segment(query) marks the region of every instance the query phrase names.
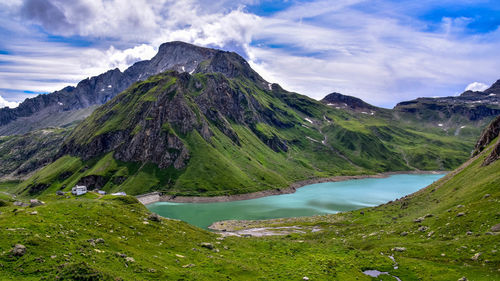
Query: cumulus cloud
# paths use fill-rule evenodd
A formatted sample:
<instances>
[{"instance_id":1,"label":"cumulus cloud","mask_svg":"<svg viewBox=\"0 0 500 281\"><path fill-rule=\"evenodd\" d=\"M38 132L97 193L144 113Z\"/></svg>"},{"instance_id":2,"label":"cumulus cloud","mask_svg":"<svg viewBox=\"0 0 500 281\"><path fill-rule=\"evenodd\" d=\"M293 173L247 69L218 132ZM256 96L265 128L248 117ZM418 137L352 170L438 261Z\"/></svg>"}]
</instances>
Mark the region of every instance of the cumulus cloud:
<instances>
[{"instance_id":1,"label":"cumulus cloud","mask_svg":"<svg viewBox=\"0 0 500 281\"><path fill-rule=\"evenodd\" d=\"M109 69L118 67L122 71L135 62L153 57L161 43L169 41L179 40L195 44L223 48L230 43L241 51L250 42L254 21L260 20L257 16L244 12L241 6L226 10L216 9L221 3L210 5L191 0L169 1L115 0L108 1L100 0L73 1L45 0L27 0L18 3L17 8L23 18L42 27L56 35L88 38L89 46L74 46L72 40L42 41L40 35L26 28L16 33L17 37L12 34L8 47L12 52L0 53L0 60L7 63L0 65L0 85L4 88L12 90L25 90L41 92L49 92L60 89L68 84L74 84L86 77L97 75ZM10 2L9 9L13 10L17 2ZM10 29L19 28L8 23ZM0 7L7 4L0 2ZM209 13L213 8L215 12Z\"/></svg>"},{"instance_id":2,"label":"cumulus cloud","mask_svg":"<svg viewBox=\"0 0 500 281\"><path fill-rule=\"evenodd\" d=\"M65 33L69 29L73 28L73 25L69 23L64 13L55 5L51 1L47 0L26 0L23 5L21 9L21 15L40 24L47 30Z\"/></svg>"},{"instance_id":3,"label":"cumulus cloud","mask_svg":"<svg viewBox=\"0 0 500 281\"><path fill-rule=\"evenodd\" d=\"M72 1L60 0L25 0L19 9L23 18L40 25L52 33L60 35L75 35L129 42L146 42L158 45L166 40L181 40L198 44L222 46L228 41L246 42L250 40L248 30L253 26L252 21L258 18L253 15L242 11L241 3L249 3L249 1L236 1L237 6L232 5L225 1L217 3L189 0L76 0ZM224 9L223 3L227 4Z\"/></svg>"},{"instance_id":4,"label":"cumulus cloud","mask_svg":"<svg viewBox=\"0 0 500 281\"><path fill-rule=\"evenodd\" d=\"M0 95L0 108L8 107L10 108L14 108L18 106L19 104L19 102L12 102L8 101L5 99Z\"/></svg>"},{"instance_id":5,"label":"cumulus cloud","mask_svg":"<svg viewBox=\"0 0 500 281\"><path fill-rule=\"evenodd\" d=\"M483 83L477 82L473 82L466 86L465 91L483 91L489 88L489 86Z\"/></svg>"}]
</instances>

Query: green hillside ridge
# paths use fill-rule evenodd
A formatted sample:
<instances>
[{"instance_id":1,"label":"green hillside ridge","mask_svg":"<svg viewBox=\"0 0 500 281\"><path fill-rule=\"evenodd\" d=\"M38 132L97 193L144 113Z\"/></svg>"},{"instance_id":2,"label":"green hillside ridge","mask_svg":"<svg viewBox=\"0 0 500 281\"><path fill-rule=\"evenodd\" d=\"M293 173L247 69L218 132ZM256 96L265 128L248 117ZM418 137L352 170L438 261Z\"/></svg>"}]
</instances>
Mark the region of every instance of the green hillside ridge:
<instances>
[{"instance_id":1,"label":"green hillside ridge","mask_svg":"<svg viewBox=\"0 0 500 281\"><path fill-rule=\"evenodd\" d=\"M364 270L373 269L384 271L403 280L457 280L464 277L468 280L498 280L500 276L500 239L498 225L500 221L499 205L500 199L500 160L483 167L484 161L498 141L496 137L484 151L443 178L419 192L381 206L333 215L238 223L233 222L234 228L293 226L301 228L306 234L292 233L284 236L254 237L222 237L175 220L158 219L132 197L100 196L90 193L80 197L49 195L38 197L46 203L36 207L22 207L13 205L13 199L3 192L14 190L11 184L0 185L2 192L0 210L0 275L2 279L11 280L279 280L300 280L305 276L312 280L376 280L362 273ZM11 251L17 243L26 247L25 253L16 256ZM78 159L65 157L65 165L78 166ZM377 280L396 280L388 275L382 275ZM313 228L321 230L312 233Z\"/></svg>"},{"instance_id":2,"label":"green hillside ridge","mask_svg":"<svg viewBox=\"0 0 500 281\"><path fill-rule=\"evenodd\" d=\"M48 128L31 132L23 135L5 136L0 136L0 181L10 180L25 179L29 174L46 165L51 163L65 137L66 137L75 126L71 126L64 128Z\"/></svg>"},{"instance_id":3,"label":"green hillside ridge","mask_svg":"<svg viewBox=\"0 0 500 281\"><path fill-rule=\"evenodd\" d=\"M192 75L169 71L135 84L98 109L78 126L65 141L59 159L47 166L19 185L18 192L34 196L42 193L51 194L58 190L68 190L77 183L109 191L123 191L135 195L157 190L171 194L205 196L238 194L285 187L300 180L341 175L371 174L389 171L428 170L451 170L467 159L473 146L472 138L451 137L436 129L425 129L415 126L409 127L385 114L370 116L333 108L305 96L285 91L275 84L268 88L241 76L229 78L219 73L199 73Z\"/></svg>"}]
</instances>

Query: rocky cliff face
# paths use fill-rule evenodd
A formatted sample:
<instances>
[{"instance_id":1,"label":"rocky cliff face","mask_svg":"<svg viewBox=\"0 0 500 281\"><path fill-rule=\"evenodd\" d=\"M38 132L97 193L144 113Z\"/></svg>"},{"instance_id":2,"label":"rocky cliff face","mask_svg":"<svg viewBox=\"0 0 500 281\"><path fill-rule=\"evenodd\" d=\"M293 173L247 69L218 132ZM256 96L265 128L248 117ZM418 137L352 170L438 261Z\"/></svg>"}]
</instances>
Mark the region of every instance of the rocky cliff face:
<instances>
[{"instance_id":1,"label":"rocky cliff face","mask_svg":"<svg viewBox=\"0 0 500 281\"><path fill-rule=\"evenodd\" d=\"M116 159L127 162L156 163L161 169L172 165L177 169L184 168L189 158L189 150L182 137L195 131L209 143L213 134L210 123L233 141L235 145L240 145L240 139L230 124L238 124L254 129L259 122L276 125L278 119L273 112L268 110L254 97L247 92L255 92L255 89L242 89L224 74L218 73L192 75L171 71L153 77L149 80L136 83L132 87L98 109L76 129L62 147L60 155L70 154L86 159L112 151ZM260 136L274 151L287 150L286 143L275 136L270 139ZM222 70L229 70L232 76L240 76L230 64ZM224 61L223 57L217 60L213 59L214 64L219 60Z\"/></svg>"},{"instance_id":2,"label":"rocky cliff face","mask_svg":"<svg viewBox=\"0 0 500 281\"><path fill-rule=\"evenodd\" d=\"M75 87L67 87L61 90L45 95L40 95L34 98L27 99L16 108L6 108L0 109L0 135L7 135L25 133L35 129L43 128L48 126L47 122L33 122L33 120L45 120L47 116L52 116L52 120L57 119L49 125L61 126L74 121L75 118L68 118L70 112L84 109L94 105L100 105L105 103L137 81L144 80L153 75L169 70L174 70L178 72L201 73L219 72L229 77L245 76L265 87L266 82L255 72L249 67L247 62L237 54L196 46L181 42L169 42L161 45L156 56L149 60L136 63L123 72L118 69L111 70L98 76L83 80ZM9 124L19 119L14 128ZM80 116L80 120L86 117L88 114ZM31 126L22 126L26 123Z\"/></svg>"},{"instance_id":3,"label":"rocky cliff face","mask_svg":"<svg viewBox=\"0 0 500 281\"><path fill-rule=\"evenodd\" d=\"M495 140L497 140L491 153L488 155L482 165L488 165L497 160L500 159L500 139L498 139L497 139L500 136L500 115L494 120L492 121L488 127L484 130L475 147L473 154L473 157L481 152Z\"/></svg>"}]
</instances>

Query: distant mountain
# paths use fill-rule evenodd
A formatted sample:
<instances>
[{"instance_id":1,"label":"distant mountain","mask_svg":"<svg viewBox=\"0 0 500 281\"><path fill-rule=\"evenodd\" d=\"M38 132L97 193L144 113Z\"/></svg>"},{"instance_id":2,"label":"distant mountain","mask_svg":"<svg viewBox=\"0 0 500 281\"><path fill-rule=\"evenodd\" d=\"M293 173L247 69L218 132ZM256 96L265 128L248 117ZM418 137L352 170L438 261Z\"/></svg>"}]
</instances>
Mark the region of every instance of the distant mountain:
<instances>
[{"instance_id":1,"label":"distant mountain","mask_svg":"<svg viewBox=\"0 0 500 281\"><path fill-rule=\"evenodd\" d=\"M458 96L450 97L428 98L419 98L411 101L401 102L394 107L395 116L403 120L415 122L443 128L453 134L458 134L462 129L466 128L475 130L475 135L479 135L481 129L485 126L496 116L500 114L500 79L491 86L491 87L484 91L467 91Z\"/></svg>"},{"instance_id":2,"label":"distant mountain","mask_svg":"<svg viewBox=\"0 0 500 281\"><path fill-rule=\"evenodd\" d=\"M391 120L397 120L407 124L418 127L439 129L446 135L469 138L477 138L483 129L495 116L500 115L500 79L491 86L491 87L484 91L467 91L458 96L450 97L428 98L419 98L414 100L402 102L396 105L392 110L377 107L369 104L358 98L337 93L333 93L326 96L320 102L334 108L339 109L346 110L354 113L368 115L375 115Z\"/></svg>"},{"instance_id":3,"label":"distant mountain","mask_svg":"<svg viewBox=\"0 0 500 281\"><path fill-rule=\"evenodd\" d=\"M192 73L205 72L217 72L224 73L231 77L239 75L239 71L250 71L244 75L252 78L256 83L262 83L263 79L249 67L243 67L237 64L228 64L229 60L239 60L243 64L248 64L236 54L197 46L181 42L169 42L161 45L157 54L151 60L141 61L136 63L123 72L116 68L100 75L80 81L76 87L68 87L50 94L42 95L27 99L16 108L0 108L0 135L6 135L23 134L35 130L53 126L64 126L75 121L84 119L94 110L96 105L102 105L137 81L144 80L153 75L169 70ZM219 60L219 56L227 56L227 61Z\"/></svg>"},{"instance_id":4,"label":"distant mountain","mask_svg":"<svg viewBox=\"0 0 500 281\"><path fill-rule=\"evenodd\" d=\"M75 128L60 147L54 162L36 173L21 185L21 189L31 194L67 188L77 183L110 191L124 190L132 195L159 189L172 194L197 195L205 196L240 193L286 187L299 180L337 175L374 173L383 171L452 169L468 157L473 146L472 141L446 137L439 132L421 131L394 121L382 114L365 114L335 107L283 89L279 85L268 83L257 74L242 57L234 53L196 47L191 45L177 43L167 53L164 46L152 61L163 62L174 56L170 53L185 53L189 51L189 58L174 66L182 71L168 70L136 83L101 106ZM344 98L337 94L336 99L351 103L361 110L378 109L359 100Z\"/></svg>"},{"instance_id":5,"label":"distant mountain","mask_svg":"<svg viewBox=\"0 0 500 281\"><path fill-rule=\"evenodd\" d=\"M360 111L365 110L366 113L369 113L366 111L378 110L379 108L369 104L358 98L334 92L334 93L329 94L322 99L321 102L329 106L332 106L338 109L347 109L356 110Z\"/></svg>"},{"instance_id":6,"label":"distant mountain","mask_svg":"<svg viewBox=\"0 0 500 281\"><path fill-rule=\"evenodd\" d=\"M65 137L70 133L72 128L48 128L28 133L24 135L8 136L0 137L0 180L16 180L26 178L29 174L43 166L51 163L58 151Z\"/></svg>"}]
</instances>

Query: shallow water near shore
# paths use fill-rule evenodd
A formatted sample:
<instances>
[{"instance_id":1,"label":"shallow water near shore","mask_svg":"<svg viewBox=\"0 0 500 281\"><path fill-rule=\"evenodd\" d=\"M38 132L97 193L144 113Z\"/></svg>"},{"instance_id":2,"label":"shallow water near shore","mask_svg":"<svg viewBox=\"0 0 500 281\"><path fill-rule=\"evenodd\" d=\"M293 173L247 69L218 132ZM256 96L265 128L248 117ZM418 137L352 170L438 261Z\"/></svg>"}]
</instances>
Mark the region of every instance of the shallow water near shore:
<instances>
[{"instance_id":1,"label":"shallow water near shore","mask_svg":"<svg viewBox=\"0 0 500 281\"><path fill-rule=\"evenodd\" d=\"M270 196L255 199L227 202L203 203L183 203L159 202L147 205L149 210L164 217L182 220L199 227L207 229L214 222L224 220L256 220L329 214L359 209L366 207L376 206L412 193L427 186L446 174L401 174L382 178L371 178L313 184L297 189L296 193Z\"/></svg>"}]
</instances>

